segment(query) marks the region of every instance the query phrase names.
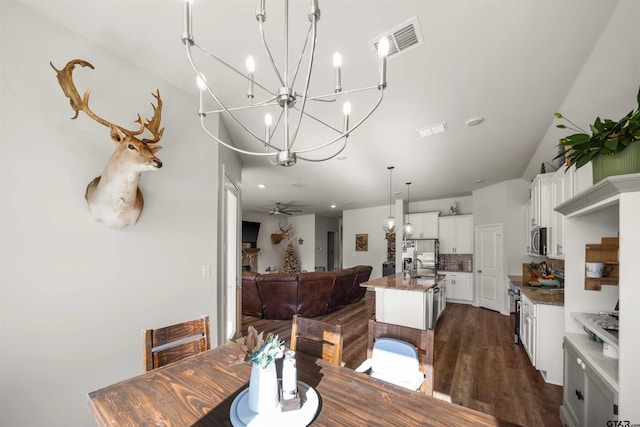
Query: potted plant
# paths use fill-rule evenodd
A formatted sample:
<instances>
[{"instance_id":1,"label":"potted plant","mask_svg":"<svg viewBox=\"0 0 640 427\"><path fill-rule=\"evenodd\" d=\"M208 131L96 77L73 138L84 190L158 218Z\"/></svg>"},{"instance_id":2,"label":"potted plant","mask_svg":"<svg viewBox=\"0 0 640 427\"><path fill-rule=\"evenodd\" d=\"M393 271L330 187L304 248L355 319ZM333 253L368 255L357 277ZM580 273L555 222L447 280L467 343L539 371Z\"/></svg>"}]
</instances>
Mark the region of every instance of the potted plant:
<instances>
[{"instance_id":1,"label":"potted plant","mask_svg":"<svg viewBox=\"0 0 640 427\"><path fill-rule=\"evenodd\" d=\"M569 129L578 132L561 139L559 145L566 149L556 157L565 156L567 168L575 164L576 170L591 161L593 165L593 181L596 183L607 176L640 172L640 89L637 96L638 107L616 122L609 119L601 120L599 116L590 127L591 135L582 129L558 112L554 114L556 118L565 120L570 126L559 124L555 126L561 129Z\"/></svg>"}]
</instances>

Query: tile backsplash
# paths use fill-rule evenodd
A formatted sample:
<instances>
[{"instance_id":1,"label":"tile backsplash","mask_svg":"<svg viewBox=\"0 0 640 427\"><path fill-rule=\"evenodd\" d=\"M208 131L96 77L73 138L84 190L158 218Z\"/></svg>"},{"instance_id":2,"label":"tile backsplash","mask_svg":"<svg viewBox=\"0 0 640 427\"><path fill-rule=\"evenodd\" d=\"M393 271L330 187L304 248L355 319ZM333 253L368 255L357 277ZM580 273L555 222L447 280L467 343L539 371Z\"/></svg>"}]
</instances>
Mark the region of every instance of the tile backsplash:
<instances>
[{"instance_id":1,"label":"tile backsplash","mask_svg":"<svg viewBox=\"0 0 640 427\"><path fill-rule=\"evenodd\" d=\"M473 254L442 254L439 256L438 271L444 271L473 272Z\"/></svg>"}]
</instances>

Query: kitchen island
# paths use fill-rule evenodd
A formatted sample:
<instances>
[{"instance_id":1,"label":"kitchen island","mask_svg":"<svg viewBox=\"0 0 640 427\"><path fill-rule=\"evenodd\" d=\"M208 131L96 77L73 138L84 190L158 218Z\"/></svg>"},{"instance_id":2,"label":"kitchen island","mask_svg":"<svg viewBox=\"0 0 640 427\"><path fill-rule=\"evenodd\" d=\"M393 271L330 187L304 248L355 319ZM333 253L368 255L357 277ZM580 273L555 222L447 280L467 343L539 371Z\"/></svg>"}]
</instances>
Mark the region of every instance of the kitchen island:
<instances>
[{"instance_id":1,"label":"kitchen island","mask_svg":"<svg viewBox=\"0 0 640 427\"><path fill-rule=\"evenodd\" d=\"M439 315L444 309L445 304L444 275L416 277L405 279L403 273L398 273L362 283L360 286L374 289L376 293L376 320L381 322L406 326L423 330L434 329Z\"/></svg>"}]
</instances>

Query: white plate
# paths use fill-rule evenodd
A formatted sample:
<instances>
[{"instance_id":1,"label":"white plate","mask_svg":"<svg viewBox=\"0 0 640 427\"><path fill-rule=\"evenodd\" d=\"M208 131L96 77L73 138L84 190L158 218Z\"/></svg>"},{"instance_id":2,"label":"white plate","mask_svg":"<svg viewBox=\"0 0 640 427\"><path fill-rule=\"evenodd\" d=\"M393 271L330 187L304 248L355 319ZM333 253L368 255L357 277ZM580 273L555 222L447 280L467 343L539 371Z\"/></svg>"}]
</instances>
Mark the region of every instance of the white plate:
<instances>
[{"instance_id":1,"label":"white plate","mask_svg":"<svg viewBox=\"0 0 640 427\"><path fill-rule=\"evenodd\" d=\"M280 407L274 408L273 412L261 415L254 412L249 409L248 404L249 388L244 389L234 400L231 406L230 416L230 420L233 426L238 427L251 427L280 425L293 427L309 425L316 415L319 405L319 397L316 391L310 386L303 382L298 381L298 390L302 401L302 405L300 409L285 412L281 412Z\"/></svg>"}]
</instances>

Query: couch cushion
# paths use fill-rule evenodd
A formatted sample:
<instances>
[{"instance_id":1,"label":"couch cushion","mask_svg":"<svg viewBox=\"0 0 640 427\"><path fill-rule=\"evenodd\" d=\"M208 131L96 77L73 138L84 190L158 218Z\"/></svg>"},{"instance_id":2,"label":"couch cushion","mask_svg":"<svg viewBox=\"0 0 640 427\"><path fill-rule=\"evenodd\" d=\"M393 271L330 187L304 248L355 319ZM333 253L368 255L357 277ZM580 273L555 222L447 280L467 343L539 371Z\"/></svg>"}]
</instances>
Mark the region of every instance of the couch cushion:
<instances>
[{"instance_id":1,"label":"couch cushion","mask_svg":"<svg viewBox=\"0 0 640 427\"><path fill-rule=\"evenodd\" d=\"M297 313L303 317L311 317L323 315L327 313L327 306L334 285L335 277L334 272L309 272L307 273L299 273L298 276L299 287L298 292L298 304Z\"/></svg>"},{"instance_id":2,"label":"couch cushion","mask_svg":"<svg viewBox=\"0 0 640 427\"><path fill-rule=\"evenodd\" d=\"M298 274L280 273L272 273L258 276L256 280L259 294L262 302L262 307L263 317L267 319L291 319L296 312L298 304Z\"/></svg>"},{"instance_id":3,"label":"couch cushion","mask_svg":"<svg viewBox=\"0 0 640 427\"><path fill-rule=\"evenodd\" d=\"M259 274L253 272L243 271L242 274L242 313L246 315L254 316L262 318L262 302L260 298L257 286L257 278Z\"/></svg>"},{"instance_id":4,"label":"couch cushion","mask_svg":"<svg viewBox=\"0 0 640 427\"><path fill-rule=\"evenodd\" d=\"M348 269L336 270L335 273L335 281L331 295L329 299L328 312L333 312L349 304L350 300L351 292L356 275L356 270L352 268L346 268Z\"/></svg>"},{"instance_id":5,"label":"couch cushion","mask_svg":"<svg viewBox=\"0 0 640 427\"><path fill-rule=\"evenodd\" d=\"M361 287L360 284L365 282L369 280L372 270L372 266L362 265L357 266L353 267L356 271L356 276L350 297L350 303L356 302L363 298L366 294L367 288Z\"/></svg>"}]
</instances>

